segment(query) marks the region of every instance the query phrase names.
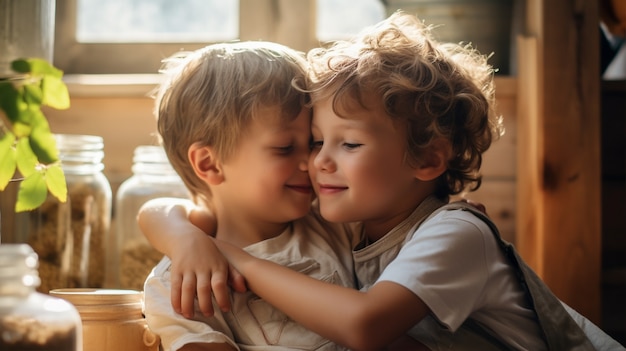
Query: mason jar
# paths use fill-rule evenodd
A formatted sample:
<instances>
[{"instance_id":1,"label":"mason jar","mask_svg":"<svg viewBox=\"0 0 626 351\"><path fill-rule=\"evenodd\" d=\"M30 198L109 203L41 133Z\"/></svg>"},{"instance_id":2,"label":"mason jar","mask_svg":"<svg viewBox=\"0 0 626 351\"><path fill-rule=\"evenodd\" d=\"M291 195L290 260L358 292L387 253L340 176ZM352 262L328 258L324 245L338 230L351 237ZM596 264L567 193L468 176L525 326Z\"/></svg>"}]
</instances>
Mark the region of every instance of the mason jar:
<instances>
[{"instance_id":1,"label":"mason jar","mask_svg":"<svg viewBox=\"0 0 626 351\"><path fill-rule=\"evenodd\" d=\"M21 351L25 350L36 351L52 350L59 351L82 351L82 325L79 313L73 305L65 300L35 291L40 281L37 269L38 257L31 247L26 244L0 244L0 350L7 351Z\"/></svg>"},{"instance_id":2,"label":"mason jar","mask_svg":"<svg viewBox=\"0 0 626 351\"><path fill-rule=\"evenodd\" d=\"M83 341L83 349L91 351L109 351L113 350L136 351L159 351L160 338L150 330L142 313L143 292L139 291L116 289L87 289L75 288L73 289L55 289L50 292L51 296L62 298L72 303L77 309L82 321Z\"/></svg>"},{"instance_id":3,"label":"mason jar","mask_svg":"<svg viewBox=\"0 0 626 351\"><path fill-rule=\"evenodd\" d=\"M36 57L45 59L49 62L53 61L54 45L55 23L56 0L1 0L0 5L0 77L9 77L15 75L11 68L11 62L16 59L28 57Z\"/></svg>"},{"instance_id":4,"label":"mason jar","mask_svg":"<svg viewBox=\"0 0 626 351\"><path fill-rule=\"evenodd\" d=\"M67 183L68 192L67 201L62 203L50 194L44 203L34 211L15 213L11 227L3 228L3 242L28 243L39 256L39 273L41 281L38 291L46 293L53 289L82 287L98 288L104 286L107 242L111 219L112 194L111 187L103 172L104 145L102 136L59 134L55 135L60 160Z\"/></svg>"},{"instance_id":5,"label":"mason jar","mask_svg":"<svg viewBox=\"0 0 626 351\"><path fill-rule=\"evenodd\" d=\"M143 290L143 284L147 276L163 255L153 248L141 232L136 219L140 207L148 200L160 197L167 197L188 198L188 191L181 179L171 165L162 147L150 145L141 145L134 150L132 171L133 175L122 183L117 192L115 202L115 232L114 239L117 249L109 252L109 263L110 271L113 275L106 280L112 283L111 287L125 289Z\"/></svg>"}]
</instances>

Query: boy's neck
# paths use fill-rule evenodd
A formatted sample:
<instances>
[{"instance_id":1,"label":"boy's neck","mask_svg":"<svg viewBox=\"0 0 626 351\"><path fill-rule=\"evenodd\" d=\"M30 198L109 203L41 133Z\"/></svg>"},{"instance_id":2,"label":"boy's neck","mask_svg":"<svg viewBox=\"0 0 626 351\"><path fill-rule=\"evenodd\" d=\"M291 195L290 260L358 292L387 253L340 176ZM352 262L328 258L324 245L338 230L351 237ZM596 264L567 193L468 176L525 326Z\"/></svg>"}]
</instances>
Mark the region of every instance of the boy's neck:
<instances>
[{"instance_id":1,"label":"boy's neck","mask_svg":"<svg viewBox=\"0 0 626 351\"><path fill-rule=\"evenodd\" d=\"M239 215L233 217L217 214L217 220L218 226L216 234L216 238L230 243L241 248L269 239L276 237L283 233L289 227L289 222L285 223L273 223L255 220Z\"/></svg>"},{"instance_id":2,"label":"boy's neck","mask_svg":"<svg viewBox=\"0 0 626 351\"><path fill-rule=\"evenodd\" d=\"M413 197L407 196L405 199L411 198L410 201L405 202L404 206L398 208L396 212L387 216L363 221L363 227L366 243L370 244L377 241L386 235L402 222L409 217L422 202L428 197L434 194L434 187L427 187L424 189L420 189Z\"/></svg>"},{"instance_id":3,"label":"boy's neck","mask_svg":"<svg viewBox=\"0 0 626 351\"><path fill-rule=\"evenodd\" d=\"M365 221L363 223L364 232L366 237L366 242L369 244L373 243L377 241L383 237L399 224L407 218L412 213L415 208L408 208L401 212L396 213L394 216L380 219Z\"/></svg>"}]
</instances>

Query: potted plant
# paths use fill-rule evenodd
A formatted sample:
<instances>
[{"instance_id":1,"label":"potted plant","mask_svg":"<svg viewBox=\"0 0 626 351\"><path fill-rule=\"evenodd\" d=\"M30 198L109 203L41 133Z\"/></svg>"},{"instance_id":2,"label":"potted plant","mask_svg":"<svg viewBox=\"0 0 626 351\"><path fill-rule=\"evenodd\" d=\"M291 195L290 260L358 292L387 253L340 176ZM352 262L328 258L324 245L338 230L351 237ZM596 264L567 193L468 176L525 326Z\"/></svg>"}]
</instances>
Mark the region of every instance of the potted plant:
<instances>
[{"instance_id":1,"label":"potted plant","mask_svg":"<svg viewBox=\"0 0 626 351\"><path fill-rule=\"evenodd\" d=\"M59 161L59 157L54 136L50 130L48 122L41 109L43 105L58 109L65 109L69 107L69 94L66 86L62 79L63 72L53 66L46 60L38 58L12 60L11 67L15 75L0 78L0 156L0 191L4 191L10 182L19 181L20 183L14 210L20 212L36 209L44 202L49 192L61 202L65 202L67 197L67 187L64 174Z\"/></svg>"}]
</instances>

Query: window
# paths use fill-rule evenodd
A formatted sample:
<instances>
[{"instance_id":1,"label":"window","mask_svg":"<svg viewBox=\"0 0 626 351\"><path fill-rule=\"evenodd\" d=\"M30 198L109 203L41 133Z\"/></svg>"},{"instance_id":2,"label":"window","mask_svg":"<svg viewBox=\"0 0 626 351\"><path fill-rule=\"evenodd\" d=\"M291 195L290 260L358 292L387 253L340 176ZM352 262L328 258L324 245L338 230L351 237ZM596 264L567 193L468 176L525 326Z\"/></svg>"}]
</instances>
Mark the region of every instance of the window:
<instances>
[{"instance_id":1,"label":"window","mask_svg":"<svg viewBox=\"0 0 626 351\"><path fill-rule=\"evenodd\" d=\"M382 0L361 0L357 1L349 0L317 0L316 36L320 41L325 42L343 38L357 32L363 27L377 23L385 18L385 10Z\"/></svg>"},{"instance_id":2,"label":"window","mask_svg":"<svg viewBox=\"0 0 626 351\"><path fill-rule=\"evenodd\" d=\"M330 41L358 31L362 27L375 23L385 17L382 0L179 0L57 0L54 64L67 74L80 73L92 74L101 73L157 73L162 60L180 50L194 50L213 42L233 40L267 40L281 43L302 51L306 51L322 42Z\"/></svg>"},{"instance_id":3,"label":"window","mask_svg":"<svg viewBox=\"0 0 626 351\"><path fill-rule=\"evenodd\" d=\"M183 42L206 42L230 40L238 38L238 0L145 0L123 1L77 0L77 11L76 40L80 43L120 43L127 42L134 43L167 42L172 43Z\"/></svg>"}]
</instances>

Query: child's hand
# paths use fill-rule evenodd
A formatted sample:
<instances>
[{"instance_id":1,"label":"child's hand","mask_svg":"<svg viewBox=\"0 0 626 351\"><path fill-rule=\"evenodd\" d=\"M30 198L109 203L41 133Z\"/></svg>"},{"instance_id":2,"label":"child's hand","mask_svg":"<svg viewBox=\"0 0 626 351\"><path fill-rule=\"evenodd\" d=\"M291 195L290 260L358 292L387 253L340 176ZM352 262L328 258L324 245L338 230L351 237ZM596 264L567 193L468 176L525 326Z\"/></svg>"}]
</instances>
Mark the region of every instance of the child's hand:
<instances>
[{"instance_id":1,"label":"child's hand","mask_svg":"<svg viewBox=\"0 0 626 351\"><path fill-rule=\"evenodd\" d=\"M227 261L213 243L212 238L197 228L191 232L187 232L180 242L172 248L171 258L172 262L171 271L171 302L175 311L188 318L193 317L195 296L197 296L199 308L205 316L213 316L212 294L214 295L218 306L223 311L227 311L231 308L228 287L229 265Z\"/></svg>"},{"instance_id":2,"label":"child's hand","mask_svg":"<svg viewBox=\"0 0 626 351\"><path fill-rule=\"evenodd\" d=\"M242 276L231 267L213 242L213 238L205 233L213 233L215 229L215 221L210 212L197 207L188 200L165 198L151 200L144 204L138 215L138 223L145 236L156 249L169 257L173 263L170 270L171 286L171 301L173 309L177 312L188 318L192 317L194 312L194 299L198 296L198 307L205 316L213 316L212 294L221 310L226 311L231 308L228 284L236 291L246 291L246 286Z\"/></svg>"}]
</instances>

